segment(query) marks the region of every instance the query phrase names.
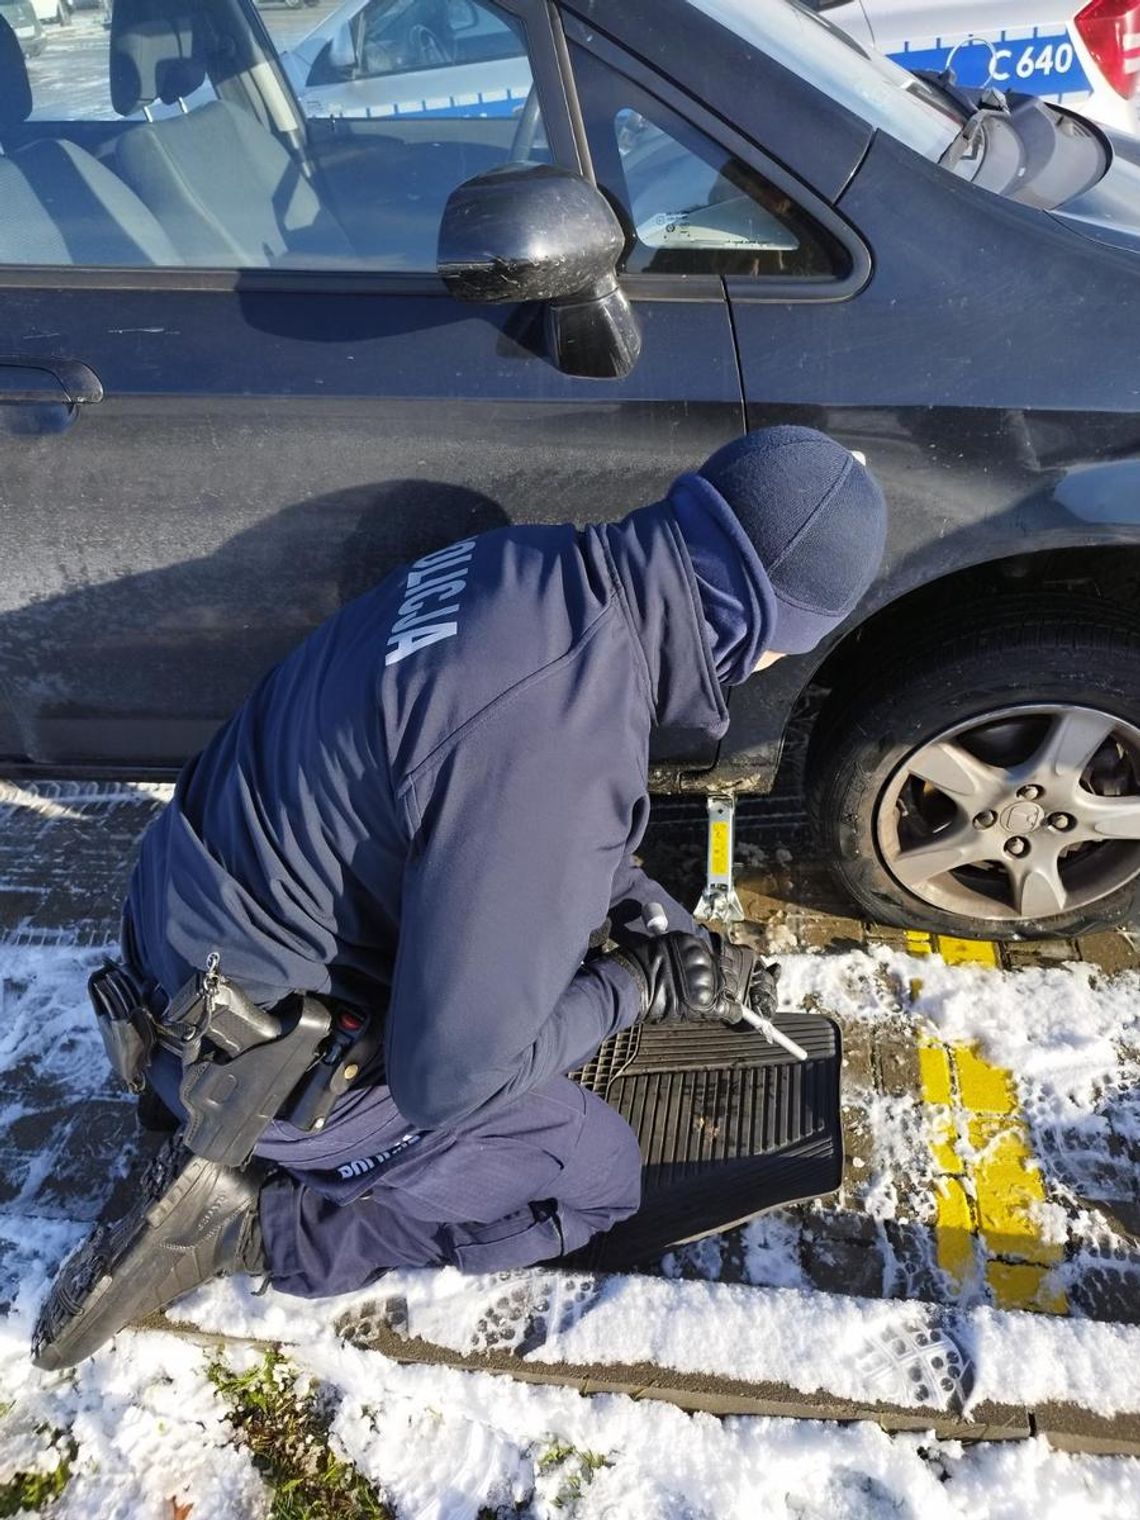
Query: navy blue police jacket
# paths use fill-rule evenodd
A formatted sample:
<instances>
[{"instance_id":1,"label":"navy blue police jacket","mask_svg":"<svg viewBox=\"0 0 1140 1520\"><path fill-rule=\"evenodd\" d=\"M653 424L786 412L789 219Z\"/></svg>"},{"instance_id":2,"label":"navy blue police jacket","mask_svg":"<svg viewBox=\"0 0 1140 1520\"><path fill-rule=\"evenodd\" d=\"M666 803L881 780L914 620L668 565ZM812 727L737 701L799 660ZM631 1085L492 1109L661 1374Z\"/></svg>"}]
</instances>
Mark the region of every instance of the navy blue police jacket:
<instances>
[{"instance_id":1,"label":"navy blue police jacket","mask_svg":"<svg viewBox=\"0 0 1140 1520\"><path fill-rule=\"evenodd\" d=\"M646 826L649 740L655 726L720 736L728 725L691 564L671 507L661 502L614 524L510 527L479 535L404 567L330 618L265 677L242 707L180 776L173 799L145 836L127 896L124 938L140 964L170 996L217 949L225 972L267 1007L295 989L332 995L385 1016L385 1078L404 1117L419 1127L460 1126L588 1059L606 1037L637 1018L638 990L625 968L587 953L590 938L616 902L659 900L677 929L693 922L631 859Z\"/></svg>"}]
</instances>

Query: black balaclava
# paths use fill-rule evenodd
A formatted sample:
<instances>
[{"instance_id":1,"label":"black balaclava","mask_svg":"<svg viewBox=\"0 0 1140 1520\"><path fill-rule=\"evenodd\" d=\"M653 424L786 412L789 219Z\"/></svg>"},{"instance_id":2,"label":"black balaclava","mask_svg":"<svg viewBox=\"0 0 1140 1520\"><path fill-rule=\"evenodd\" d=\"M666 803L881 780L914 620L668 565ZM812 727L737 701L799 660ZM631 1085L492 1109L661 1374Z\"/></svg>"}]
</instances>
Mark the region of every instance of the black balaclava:
<instances>
[{"instance_id":1,"label":"black balaclava","mask_svg":"<svg viewBox=\"0 0 1140 1520\"><path fill-rule=\"evenodd\" d=\"M765 649L798 654L812 649L850 613L871 584L881 562L886 532L886 505L876 480L848 451L823 434L808 428L783 426L750 433L718 450L696 473L679 476L667 495L692 560L719 681L728 686L748 679Z\"/></svg>"}]
</instances>

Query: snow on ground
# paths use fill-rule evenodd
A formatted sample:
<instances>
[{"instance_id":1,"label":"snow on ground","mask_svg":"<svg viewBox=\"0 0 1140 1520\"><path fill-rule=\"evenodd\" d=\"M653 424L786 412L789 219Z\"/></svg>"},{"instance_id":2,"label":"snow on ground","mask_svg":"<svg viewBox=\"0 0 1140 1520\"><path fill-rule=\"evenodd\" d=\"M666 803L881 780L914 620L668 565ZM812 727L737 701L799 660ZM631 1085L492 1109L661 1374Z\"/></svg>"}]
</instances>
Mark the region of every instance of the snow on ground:
<instances>
[{"instance_id":1,"label":"snow on ground","mask_svg":"<svg viewBox=\"0 0 1140 1520\"><path fill-rule=\"evenodd\" d=\"M1109 975L1093 964L1034 965L1010 974L971 964L948 966L937 956L919 957L880 947L865 953L784 956L781 995L789 1006L817 1006L839 1016L847 1030L893 1022L914 1038L937 1038L951 1044L976 1044L989 1063L1013 1072L1022 1117L1026 1122L1050 1202L1042 1207L1043 1235L1070 1241L1069 1259L1056 1272L1065 1282L1114 1253L1122 1259L1129 1243L1081 1205L1081 1200L1136 1196L1136 1170L1140 1149L1140 972ZM931 1218L934 1201L927 1109L913 1097L890 1098L871 1095L864 1110L872 1133L872 1156L861 1198L867 1213L880 1220L893 1218L902 1195L910 1218Z\"/></svg>"},{"instance_id":2,"label":"snow on ground","mask_svg":"<svg viewBox=\"0 0 1140 1520\"><path fill-rule=\"evenodd\" d=\"M1070 1400L1104 1416L1140 1410L1140 1328L1104 1322L1005 1312L981 1306L949 1316L908 1301L860 1299L799 1289L758 1289L730 1283L670 1282L644 1275L605 1278L584 1312L569 1314L565 1329L528 1355L527 1361L585 1365L644 1364L759 1383L785 1384L808 1395L820 1391L853 1400L912 1405L910 1362L891 1356L891 1346L900 1335L908 1347L919 1334L963 1350L975 1378L965 1409L987 1401L1031 1407L1045 1402ZM323 1304L297 1304L280 1296L256 1297L242 1284L218 1281L184 1301L173 1313L198 1328L301 1345L318 1338L330 1320L365 1312L378 1298L367 1290ZM472 1278L449 1270L392 1273L383 1279L380 1297L405 1304L411 1334L462 1353L476 1348L482 1313L505 1289L495 1277ZM932 1392L921 1402L927 1409L954 1408L957 1400ZM545 1291L558 1295L559 1281L553 1274L538 1278Z\"/></svg>"},{"instance_id":3,"label":"snow on ground","mask_svg":"<svg viewBox=\"0 0 1140 1520\"><path fill-rule=\"evenodd\" d=\"M407 1518L473 1520L482 1506L551 1517L817 1517L1093 1517L1140 1513L1140 1461L1060 1455L1037 1441L976 1448L855 1426L747 1418L717 1420L614 1396L593 1397L437 1368L403 1366L338 1341L330 1326L348 1302L311 1306L229 1282L201 1290L182 1309L200 1327L282 1339L298 1369L334 1389L338 1405L331 1438ZM793 1252L794 1230L777 1214L745 1232L743 1283L681 1277L611 1279L582 1315L532 1358L639 1361L767 1379L874 1401L900 1397L889 1344L918 1330L950 1335L974 1364L973 1402L1071 1398L1099 1411L1140 1410L1140 1329L1093 1321L1002 1313L980 1305L949 1312L913 1302L835 1297L807 1290ZM58 1461L62 1441L74 1442L73 1475L53 1515L169 1520L172 1497L194 1505L194 1516L239 1520L268 1513L262 1481L227 1426L224 1407L205 1374L207 1351L169 1335L129 1333L74 1374L42 1376L27 1363L27 1334L52 1266L85 1229L73 1218L40 1208L42 1178L32 1172L0 1211L0 1301L13 1304L0 1326L0 1479ZM850 1025L874 1018L897 1019L955 1041L978 1039L991 1059L1014 1070L1031 1127L1138 1136L1139 975L1108 977L1084 965L1001 974L883 951L785 959L784 998L828 1008ZM99 952L63 946L0 946L0 1075L43 1064L89 1097L108 1090L99 1043L89 1022L82 985ZM479 1310L501 1285L446 1272L391 1274L381 1292L406 1299L412 1331L456 1347L468 1344ZM876 1131L868 1182L872 1205L889 1212L900 1171L913 1165L915 1116L884 1107L870 1119ZM0 1129L19 1118L18 1088L0 1086ZM702 1248L708 1276L716 1278L720 1247Z\"/></svg>"},{"instance_id":4,"label":"snow on ground","mask_svg":"<svg viewBox=\"0 0 1140 1520\"><path fill-rule=\"evenodd\" d=\"M839 1426L756 1418L717 1419L611 1396L583 1397L563 1390L537 1389L493 1377L386 1365L380 1398L375 1355L325 1345L312 1352L312 1369L345 1391L335 1430L356 1463L401 1500L401 1513L450 1519L475 1513L466 1494L449 1493L437 1474L457 1475L462 1489L474 1478L485 1504L530 1497L532 1514L545 1520L569 1513L593 1520L704 1520L754 1520L757 1515L817 1520L870 1520L901 1515L930 1520L953 1516L1018 1515L1088 1518L1134 1512L1140 1496L1140 1462L1066 1458L1026 1442L1002 1461L999 1454L918 1437L889 1437L872 1425ZM564 1446L602 1459L576 1502L565 1492L575 1464L557 1464L535 1483L535 1458ZM426 1473L420 1456L431 1450L435 1473Z\"/></svg>"},{"instance_id":5,"label":"snow on ground","mask_svg":"<svg viewBox=\"0 0 1140 1520\"><path fill-rule=\"evenodd\" d=\"M1004 975L977 965L946 966L939 957L918 957L881 947L873 951L827 956L795 955L785 958L780 997L793 1007L812 1001L852 1022L903 1017L950 1042L979 1042L988 1061L1015 1072L1026 1112L1040 1123L1086 1122L1105 1101L1123 1101L1131 1136L1140 1136L1140 1093L1136 1092L1137 1050L1140 1045L1140 975L1132 972L1109 978L1096 966L1078 961L1059 967L1037 965Z\"/></svg>"},{"instance_id":6,"label":"snow on ground","mask_svg":"<svg viewBox=\"0 0 1140 1520\"><path fill-rule=\"evenodd\" d=\"M1109 1520L1140 1512L1140 1463L1127 1459L1074 1457L1052 1451L1042 1441L972 1447L919 1435L886 1436L877 1426L687 1415L669 1406L525 1385L511 1380L424 1366L406 1367L338 1343L326 1332L295 1355L299 1368L337 1396L331 1439L406 1520L474 1520L481 1510L552 1520L751 1520L882 1520L899 1515L916 1519ZM52 1514L64 1520L171 1520L173 1497L210 1520L247 1520L268 1514L268 1499L246 1455L234 1445L221 1403L203 1374L207 1352L168 1335L130 1334L70 1378L40 1379L26 1371L18 1338L0 1337L0 1374L17 1408L1 1423L0 1484L12 1471L55 1459L42 1428L69 1429L77 1449L71 1482Z\"/></svg>"}]
</instances>

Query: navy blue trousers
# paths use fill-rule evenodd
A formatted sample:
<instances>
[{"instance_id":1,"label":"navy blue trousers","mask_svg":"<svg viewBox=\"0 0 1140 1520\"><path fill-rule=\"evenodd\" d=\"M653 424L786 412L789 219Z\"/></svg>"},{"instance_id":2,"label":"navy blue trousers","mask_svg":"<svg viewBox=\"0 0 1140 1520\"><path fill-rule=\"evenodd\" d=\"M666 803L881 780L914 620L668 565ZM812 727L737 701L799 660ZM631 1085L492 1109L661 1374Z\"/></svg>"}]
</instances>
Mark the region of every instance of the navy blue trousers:
<instances>
[{"instance_id":1,"label":"navy blue trousers","mask_svg":"<svg viewBox=\"0 0 1140 1520\"><path fill-rule=\"evenodd\" d=\"M401 1117L386 1086L361 1086L338 1101L322 1131L309 1135L280 1120L269 1124L255 1153L283 1168L261 1191L260 1218L273 1287L306 1298L357 1290L390 1268L451 1265L472 1273L522 1267L570 1253L638 1208L642 1159L634 1134L622 1117L595 1095L562 1076L549 1081L483 1122L473 1121L458 1131L416 1131ZM180 1116L178 1058L161 1049L151 1063L150 1078L166 1105Z\"/></svg>"}]
</instances>

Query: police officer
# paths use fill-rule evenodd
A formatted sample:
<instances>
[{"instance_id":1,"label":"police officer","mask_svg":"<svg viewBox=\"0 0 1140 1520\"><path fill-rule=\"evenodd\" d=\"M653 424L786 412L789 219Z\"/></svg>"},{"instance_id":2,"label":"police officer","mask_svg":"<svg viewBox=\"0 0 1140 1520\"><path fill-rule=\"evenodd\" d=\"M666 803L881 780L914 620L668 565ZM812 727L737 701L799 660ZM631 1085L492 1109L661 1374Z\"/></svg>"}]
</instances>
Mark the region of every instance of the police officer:
<instances>
[{"instance_id":1,"label":"police officer","mask_svg":"<svg viewBox=\"0 0 1140 1520\"><path fill-rule=\"evenodd\" d=\"M219 1272L264 1273L280 1292L313 1297L357 1289L392 1267L446 1264L481 1272L560 1258L638 1208L639 1148L623 1118L564 1075L590 1058L608 1036L641 1020L724 1019L756 973L750 956L711 937L633 862L648 818L647 765L651 730L684 729L719 739L729 725L724 692L782 654L808 651L850 613L877 572L885 535L885 503L872 477L845 449L811 429L780 427L744 436L674 483L665 499L610 525L508 526L444 548L391 576L333 616L270 673L179 779L173 799L144 837L124 910L123 967L141 1007L157 1015L217 957L221 972L257 1010L276 1010L306 992L366 1036L322 1128L300 1128L288 1103L261 1130L248 1166L219 1165L174 1133L153 1159L124 1218L101 1224L62 1270L42 1314L33 1354L43 1367L76 1363L126 1324ZM148 1090L181 1120L185 1058L165 1036L145 1056ZM637 916L651 900L664 905L669 932L651 937ZM601 923L622 918L621 949L592 952ZM239 1080L219 1115L243 1118Z\"/></svg>"}]
</instances>

